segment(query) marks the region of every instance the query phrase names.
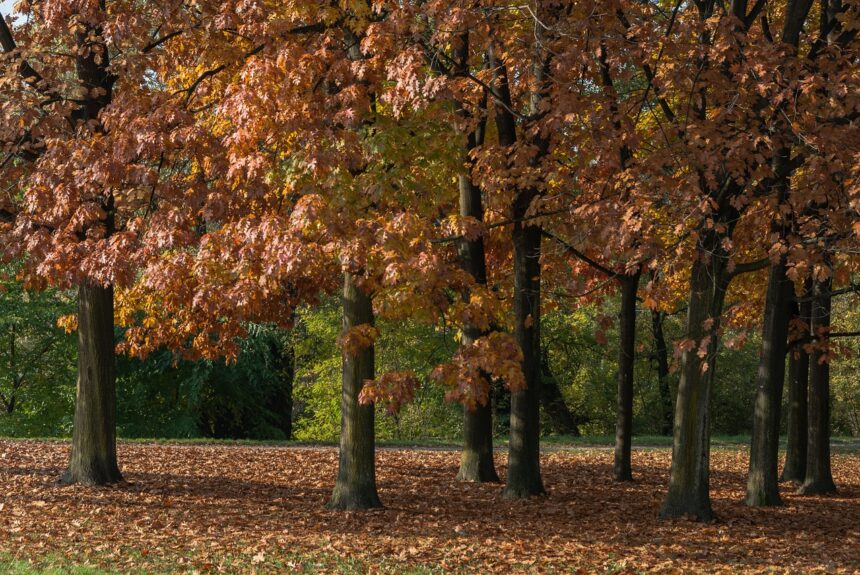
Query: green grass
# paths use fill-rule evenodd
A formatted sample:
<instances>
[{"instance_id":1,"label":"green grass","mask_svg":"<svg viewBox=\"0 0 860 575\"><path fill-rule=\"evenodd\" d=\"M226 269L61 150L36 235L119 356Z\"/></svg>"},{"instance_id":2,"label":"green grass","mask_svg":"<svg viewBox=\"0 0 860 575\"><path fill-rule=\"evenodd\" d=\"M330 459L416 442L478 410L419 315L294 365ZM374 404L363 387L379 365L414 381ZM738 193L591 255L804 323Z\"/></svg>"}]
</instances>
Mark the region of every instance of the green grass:
<instances>
[{"instance_id":1,"label":"green grass","mask_svg":"<svg viewBox=\"0 0 860 575\"><path fill-rule=\"evenodd\" d=\"M286 556L268 558L261 562L254 562L248 557L223 557L218 568L230 573L276 573L299 572L311 575L317 573L345 575L361 575L367 573L371 566L361 559L324 554L316 556L291 554ZM79 564L72 560L58 555L52 555L31 561L16 559L9 555L0 553L0 575L141 575L196 574L200 572L193 567L181 568L177 565L165 566L163 559L160 563L147 566L144 562L141 566L130 569L126 568L120 571L108 570L89 564ZM435 575L447 573L440 568L423 565L408 566L384 559L374 560L372 567L382 573L410 575ZM99 558L95 557L95 562L100 563ZM111 563L107 558L103 563Z\"/></svg>"},{"instance_id":2,"label":"green grass","mask_svg":"<svg viewBox=\"0 0 860 575\"><path fill-rule=\"evenodd\" d=\"M301 447L337 447L337 441L297 441L199 438L120 438L120 443L134 444L218 446ZM584 448L610 448L614 446L614 435L596 435L575 437L567 435L549 435L541 438L542 446L551 449ZM461 442L452 440L428 438L424 439L393 440L389 439L377 441L377 446L385 448L414 448L459 449ZM750 435L714 435L711 439L713 446L719 448L743 448L750 444ZM633 438L633 446L641 448L672 447L672 437L656 435L640 435ZM852 437L844 436L831 438L831 446L836 450L842 452L860 452L860 437ZM0 439L21 441L56 442L70 442L70 437L36 437L30 438L8 437L0 435ZM506 448L508 443L508 435L495 437L496 448ZM780 440L783 448L786 440L784 435Z\"/></svg>"},{"instance_id":3,"label":"green grass","mask_svg":"<svg viewBox=\"0 0 860 575\"><path fill-rule=\"evenodd\" d=\"M35 562L23 561L0 556L0 575L127 575L162 575L162 572L142 571L106 571L96 567L85 565L77 565L65 559L58 557L53 557Z\"/></svg>"}]
</instances>

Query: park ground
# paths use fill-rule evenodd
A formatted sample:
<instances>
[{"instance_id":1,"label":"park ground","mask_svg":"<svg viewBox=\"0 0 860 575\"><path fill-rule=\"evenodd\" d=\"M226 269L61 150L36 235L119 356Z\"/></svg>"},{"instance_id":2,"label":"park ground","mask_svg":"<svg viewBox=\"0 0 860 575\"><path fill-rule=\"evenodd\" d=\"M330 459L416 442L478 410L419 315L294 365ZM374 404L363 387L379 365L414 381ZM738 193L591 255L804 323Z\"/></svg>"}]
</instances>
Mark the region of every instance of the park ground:
<instances>
[{"instance_id":1,"label":"park ground","mask_svg":"<svg viewBox=\"0 0 860 575\"><path fill-rule=\"evenodd\" d=\"M122 442L118 451L126 482L109 488L61 487L55 483L68 457L68 442L0 440L0 574L77 575L196 573L407 573L857 573L860 569L860 448L850 442L835 445L833 467L840 494L826 497L799 497L786 485L783 507L753 510L742 504L748 458L741 441L718 442L712 453L712 498L718 519L711 524L658 520L657 513L666 484L671 454L664 441L640 443L633 456L636 481L622 485L611 480L612 452L596 444L549 442L541 461L549 497L522 501L503 500L500 485L462 484L454 480L459 458L455 448L392 446L378 450L378 482L385 509L347 513L327 510L324 506L333 485L338 453L334 447L251 444L189 444ZM503 475L507 455L500 449L496 461Z\"/></svg>"}]
</instances>

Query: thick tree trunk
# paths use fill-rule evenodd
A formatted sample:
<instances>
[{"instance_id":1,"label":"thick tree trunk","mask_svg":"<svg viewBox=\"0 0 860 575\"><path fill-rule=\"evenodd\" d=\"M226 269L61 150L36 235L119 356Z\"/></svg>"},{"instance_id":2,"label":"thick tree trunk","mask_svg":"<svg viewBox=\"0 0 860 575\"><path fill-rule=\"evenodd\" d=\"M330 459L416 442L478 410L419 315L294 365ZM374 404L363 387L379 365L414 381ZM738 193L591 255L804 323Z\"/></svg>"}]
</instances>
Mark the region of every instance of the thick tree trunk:
<instances>
[{"instance_id":1,"label":"thick tree trunk","mask_svg":"<svg viewBox=\"0 0 860 575\"><path fill-rule=\"evenodd\" d=\"M541 382L540 351L540 270L541 233L540 227L528 225L528 222L518 221L514 226L513 236L514 254L514 288L515 334L524 356L522 367L527 388L511 393L511 419L509 461L506 487L504 493L505 498L522 498L545 493L540 471L540 423L539 402ZM518 194L514 207L514 219L522 220L535 194L525 192Z\"/></svg>"},{"instance_id":2,"label":"thick tree trunk","mask_svg":"<svg viewBox=\"0 0 860 575\"><path fill-rule=\"evenodd\" d=\"M485 405L477 405L473 411L464 408L464 444L458 473L456 478L460 481L475 482L498 483L500 479L495 469L493 455L492 409L489 402Z\"/></svg>"},{"instance_id":3,"label":"thick tree trunk","mask_svg":"<svg viewBox=\"0 0 860 575\"><path fill-rule=\"evenodd\" d=\"M803 342L796 342L789 354L789 388L787 421L788 433L785 463L780 481L791 481L802 484L805 478L806 471L808 432L808 394L810 361L809 354L805 351ZM811 320L811 301L803 301L799 307L799 319L809 324ZM811 290L806 290L803 296L807 300L811 295ZM811 333L807 328L806 335Z\"/></svg>"},{"instance_id":4,"label":"thick tree trunk","mask_svg":"<svg viewBox=\"0 0 860 575\"><path fill-rule=\"evenodd\" d=\"M697 257L692 269L686 336L693 344L692 349L685 350L681 357L681 373L675 405L673 451L669 485L660 513L662 517L690 517L703 521L711 521L713 515L709 493L709 454L710 444L709 411L710 394L715 366L719 321L722 311L725 292L724 273L724 259L719 254L719 236L714 236L704 245L699 247ZM704 346L704 358L698 355Z\"/></svg>"},{"instance_id":5,"label":"thick tree trunk","mask_svg":"<svg viewBox=\"0 0 860 575\"><path fill-rule=\"evenodd\" d=\"M619 330L620 336L619 347L617 397L617 413L614 464L614 477L616 481L632 481L631 451L633 419L633 395L635 352L636 311L636 300L640 273L620 277L621 291L621 308L619 316Z\"/></svg>"},{"instance_id":6,"label":"thick tree trunk","mask_svg":"<svg viewBox=\"0 0 860 575\"><path fill-rule=\"evenodd\" d=\"M105 485L121 481L122 477L117 465L115 413L116 409L114 319L113 289L84 283L79 286L78 319L78 379L71 454L68 468L59 481L64 484Z\"/></svg>"},{"instance_id":7,"label":"thick tree trunk","mask_svg":"<svg viewBox=\"0 0 860 575\"><path fill-rule=\"evenodd\" d=\"M780 504L778 481L778 465L780 414L785 373L785 360L794 284L787 278L785 257L771 267L765 303L762 342L757 378L757 392L755 400L746 502L749 506L771 506Z\"/></svg>"},{"instance_id":8,"label":"thick tree trunk","mask_svg":"<svg viewBox=\"0 0 860 575\"><path fill-rule=\"evenodd\" d=\"M341 425L338 475L328 508L344 510L353 510L374 508L382 505L378 496L375 475L375 447L374 404L362 405L359 401L359 396L364 380L374 379L374 348L372 345L352 355L344 351L342 369ZM347 273L344 278L343 305L343 332L364 324L374 325L374 318L371 298L355 285L352 275Z\"/></svg>"},{"instance_id":9,"label":"thick tree trunk","mask_svg":"<svg viewBox=\"0 0 860 575\"><path fill-rule=\"evenodd\" d=\"M808 404L808 440L807 463L804 481L798 490L799 494L824 494L837 492L832 476L830 454L830 377L829 362L825 361L824 352L817 346L810 359L810 382ZM832 277L824 281L815 283L811 315L812 319L812 337L825 337L830 328Z\"/></svg>"},{"instance_id":10,"label":"thick tree trunk","mask_svg":"<svg viewBox=\"0 0 860 575\"><path fill-rule=\"evenodd\" d=\"M654 342L653 360L656 362L658 379L658 384L661 403L661 434L667 436L672 435L673 429L673 400L669 383L670 367L668 357L668 349L663 329L664 313L657 310L652 310L652 334Z\"/></svg>"},{"instance_id":11,"label":"thick tree trunk","mask_svg":"<svg viewBox=\"0 0 860 575\"><path fill-rule=\"evenodd\" d=\"M542 386L540 401L545 413L548 417L553 433L576 436L580 436L576 419L569 409L565 402L558 382L550 368L547 350L543 349L541 356Z\"/></svg>"}]
</instances>

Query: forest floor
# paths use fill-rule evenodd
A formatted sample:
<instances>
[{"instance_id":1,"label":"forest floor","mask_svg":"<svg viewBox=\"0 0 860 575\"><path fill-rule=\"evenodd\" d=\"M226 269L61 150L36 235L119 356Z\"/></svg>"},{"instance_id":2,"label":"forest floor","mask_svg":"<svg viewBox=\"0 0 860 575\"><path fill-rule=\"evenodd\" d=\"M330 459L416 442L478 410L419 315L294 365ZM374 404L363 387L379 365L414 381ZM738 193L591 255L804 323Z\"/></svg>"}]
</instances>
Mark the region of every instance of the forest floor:
<instances>
[{"instance_id":1,"label":"forest floor","mask_svg":"<svg viewBox=\"0 0 860 575\"><path fill-rule=\"evenodd\" d=\"M857 573L860 569L860 455L854 449L840 450L833 456L834 476L841 491L834 497L799 497L786 485L783 507L751 510L742 504L749 455L740 447L716 447L712 453L712 498L718 519L711 524L658 520L657 513L667 482L670 453L666 448L637 449L632 456L636 481L622 485L611 481L612 454L603 448L547 449L541 460L549 496L525 501L503 501L500 486L456 483L458 453L454 450L390 448L378 452L378 484L385 509L346 513L327 510L324 506L333 485L338 453L334 448L120 443L119 458L126 482L109 488L61 487L55 482L68 458L68 443L0 440L0 573L54 575L205 573L627 573L654 572L677 573ZM500 474L504 477L506 454L500 451L496 457Z\"/></svg>"}]
</instances>

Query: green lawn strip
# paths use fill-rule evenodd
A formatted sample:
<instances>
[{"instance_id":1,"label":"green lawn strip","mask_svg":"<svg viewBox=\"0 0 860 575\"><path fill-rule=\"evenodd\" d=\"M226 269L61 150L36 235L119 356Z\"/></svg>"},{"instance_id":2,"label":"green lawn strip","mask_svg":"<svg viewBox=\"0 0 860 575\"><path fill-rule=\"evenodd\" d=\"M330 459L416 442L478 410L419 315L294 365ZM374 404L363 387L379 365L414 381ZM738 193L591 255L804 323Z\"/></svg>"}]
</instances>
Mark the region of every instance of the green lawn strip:
<instances>
[{"instance_id":1,"label":"green lawn strip","mask_svg":"<svg viewBox=\"0 0 860 575\"><path fill-rule=\"evenodd\" d=\"M438 575L458 572L421 564L412 565L386 558L343 557L329 551L319 552L281 554L274 552L262 557L247 555L235 556L227 555L206 561L196 561L186 556L152 558L140 556L135 557L134 566L117 570L106 566L114 562L112 557L93 555L84 563L56 554L50 554L33 559L21 559L0 551L0 575L166 575L214 573L254 573L258 575L287 573L357 575L362 575L372 570L378 573L396 575Z\"/></svg>"},{"instance_id":2,"label":"green lawn strip","mask_svg":"<svg viewBox=\"0 0 860 575\"><path fill-rule=\"evenodd\" d=\"M215 446L303 448L336 448L338 444L332 441L299 441L201 438L119 438L120 444L138 445ZM553 449L594 448L613 448L615 437L611 435L583 436L550 435L541 438L542 446ZM462 444L456 440L431 439L386 439L377 441L377 447L388 448L458 450ZM633 437L633 448L671 448L673 440L672 436L642 435ZM714 447L721 448L744 448L750 445L750 437L746 435L714 435L711 440ZM860 437L833 437L830 445L838 452L855 453L860 452ZM71 440L64 437L39 437L25 438L0 436L0 440L28 442L67 443ZM496 448L507 448L508 436L495 437ZM781 448L785 447L786 439L783 435L780 440Z\"/></svg>"}]
</instances>

